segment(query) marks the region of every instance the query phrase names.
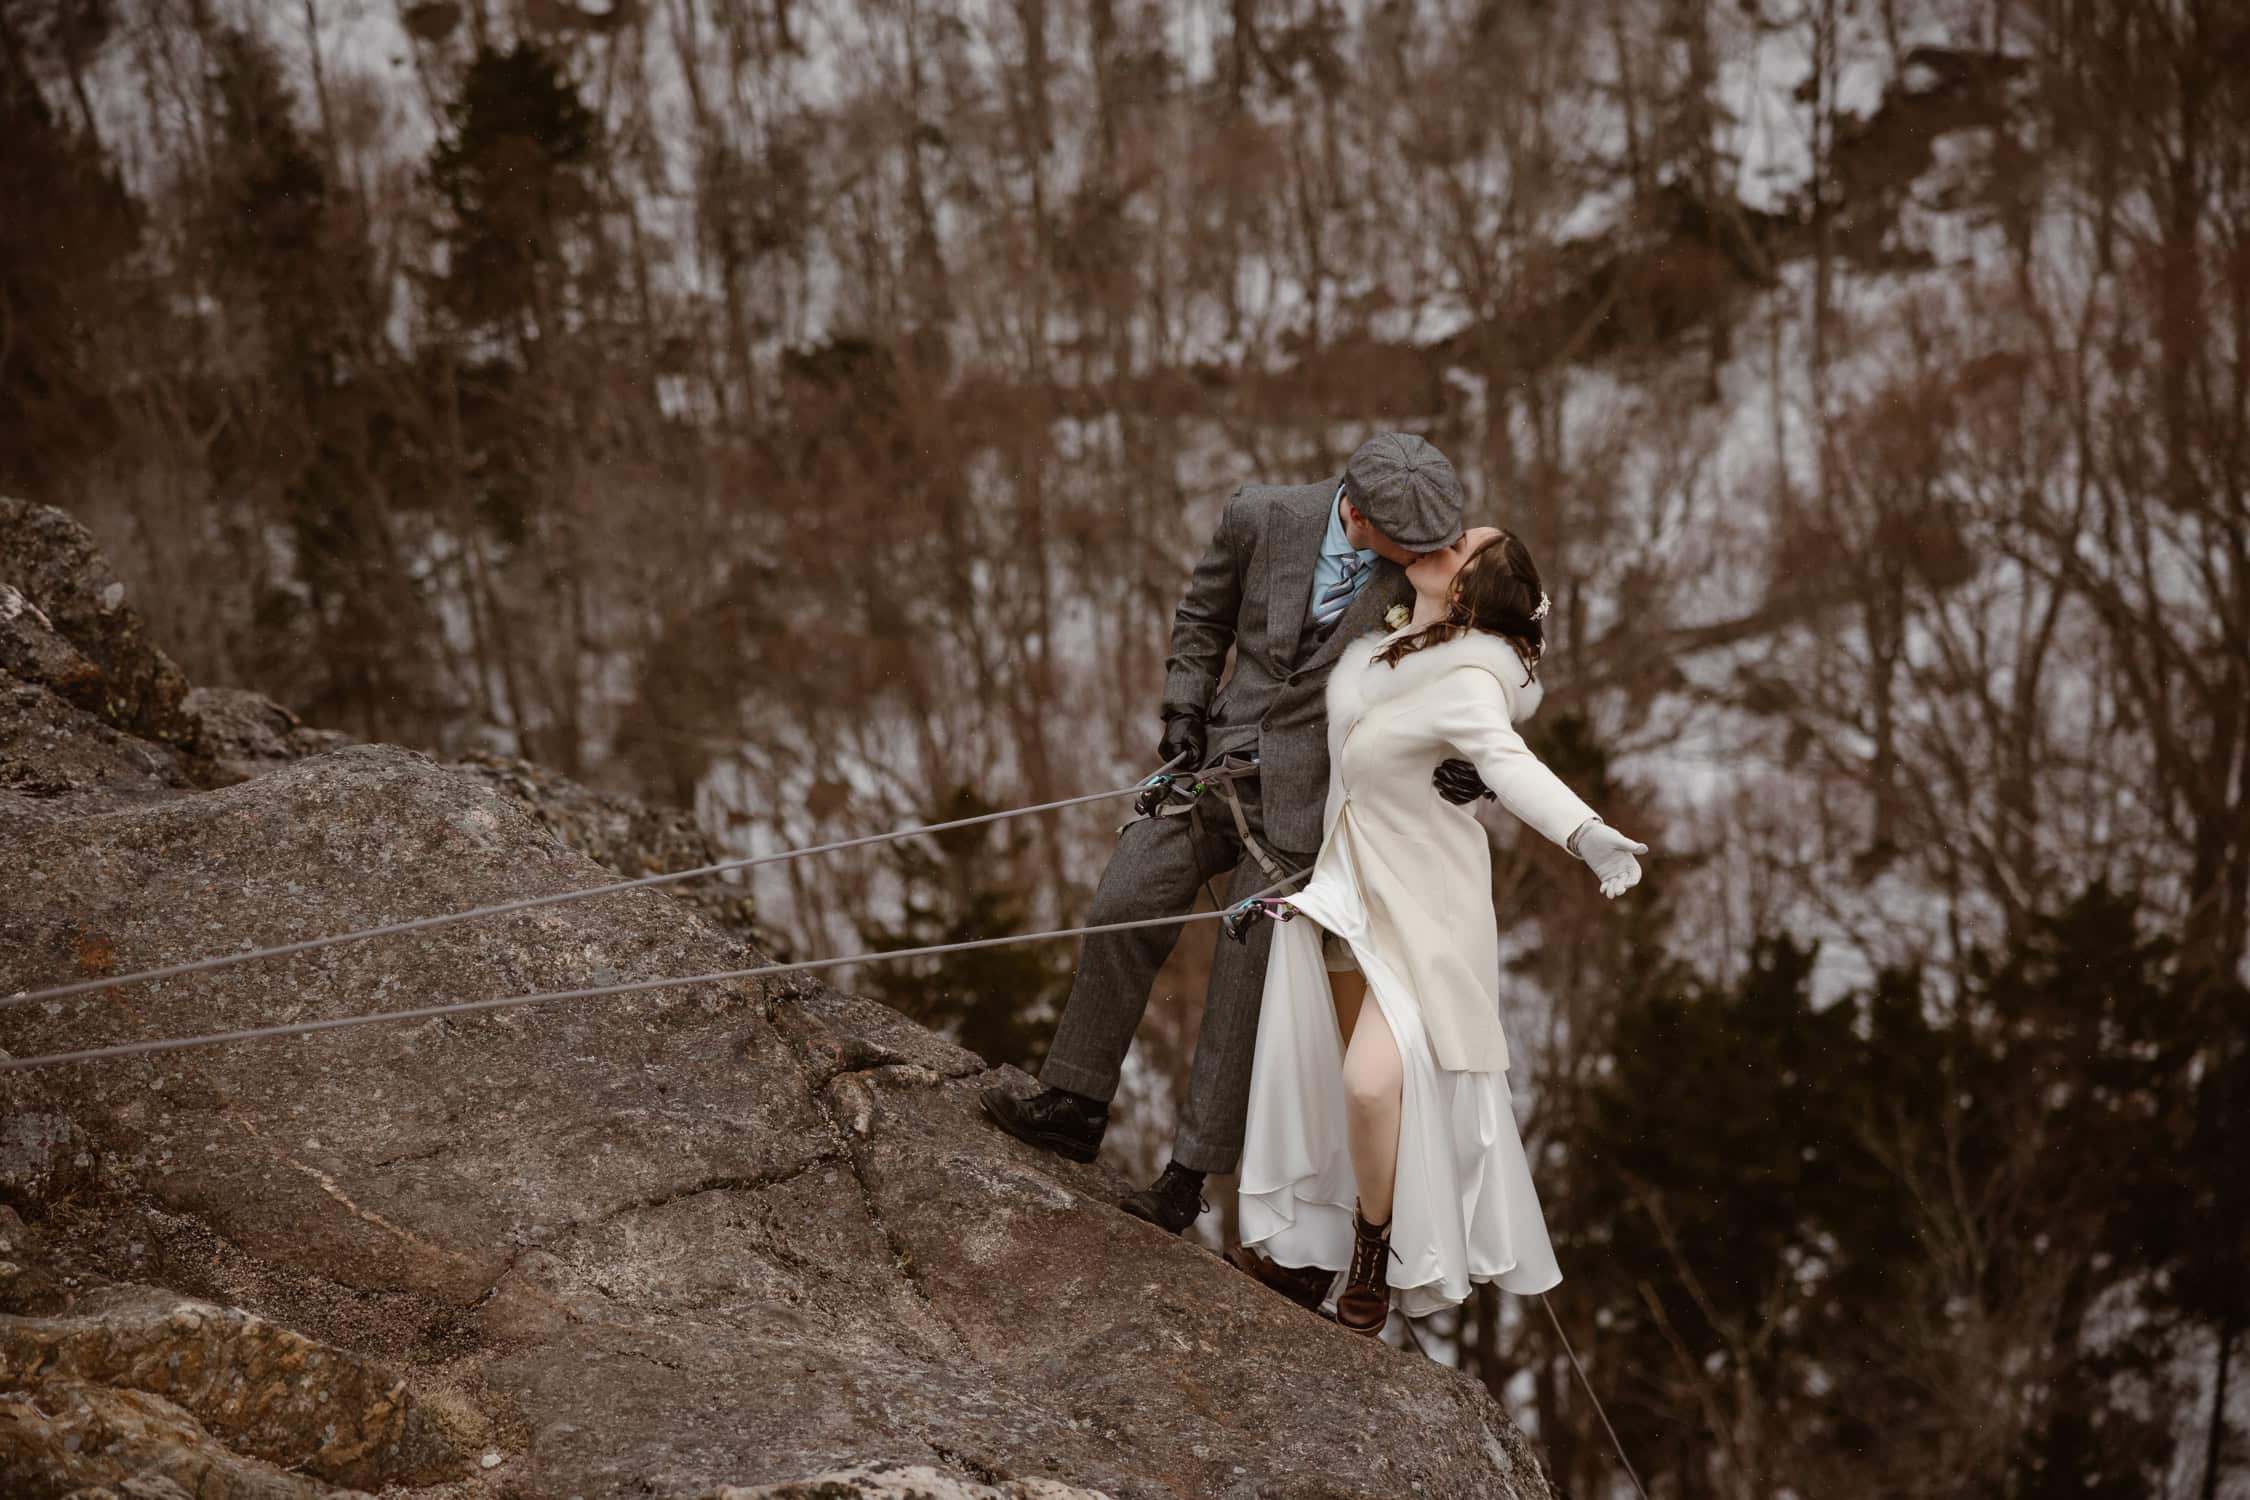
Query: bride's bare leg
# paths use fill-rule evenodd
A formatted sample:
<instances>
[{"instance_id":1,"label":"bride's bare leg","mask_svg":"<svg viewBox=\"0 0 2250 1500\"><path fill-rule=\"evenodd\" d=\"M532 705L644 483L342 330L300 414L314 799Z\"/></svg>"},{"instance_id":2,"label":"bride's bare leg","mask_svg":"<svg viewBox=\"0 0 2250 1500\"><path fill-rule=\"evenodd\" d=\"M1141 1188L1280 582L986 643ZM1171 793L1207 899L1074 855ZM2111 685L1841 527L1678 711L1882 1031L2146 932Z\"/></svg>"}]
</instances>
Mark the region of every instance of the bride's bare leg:
<instances>
[{"instance_id":1,"label":"bride's bare leg","mask_svg":"<svg viewBox=\"0 0 2250 1500\"><path fill-rule=\"evenodd\" d=\"M1343 1064L1349 1144L1358 1189L1360 1213L1373 1225L1389 1223L1394 1190L1401 1115L1403 1068L1395 1039L1378 1005L1362 1005Z\"/></svg>"},{"instance_id":2,"label":"bride's bare leg","mask_svg":"<svg viewBox=\"0 0 2250 1500\"><path fill-rule=\"evenodd\" d=\"M1342 1045L1347 1049L1351 1044L1356 1020L1366 993L1366 982L1362 971L1354 969L1345 971L1331 971L1328 975Z\"/></svg>"}]
</instances>

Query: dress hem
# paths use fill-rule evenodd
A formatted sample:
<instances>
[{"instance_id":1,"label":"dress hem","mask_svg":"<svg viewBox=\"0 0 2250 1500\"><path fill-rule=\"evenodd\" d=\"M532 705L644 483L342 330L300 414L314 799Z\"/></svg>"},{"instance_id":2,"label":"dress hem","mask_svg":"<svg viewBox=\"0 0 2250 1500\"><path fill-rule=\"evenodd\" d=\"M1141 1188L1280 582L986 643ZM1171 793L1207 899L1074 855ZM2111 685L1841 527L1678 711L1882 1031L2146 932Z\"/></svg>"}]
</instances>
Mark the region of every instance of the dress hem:
<instances>
[{"instance_id":1,"label":"dress hem","mask_svg":"<svg viewBox=\"0 0 2250 1500\"><path fill-rule=\"evenodd\" d=\"M1477 1285L1493 1285L1515 1297L1541 1295L1563 1282L1559 1272L1540 1285L1508 1285L1522 1264L1520 1257L1509 1265L1488 1271L1471 1271L1467 1277L1471 1291L1457 1298L1442 1294L1417 1299L1413 1295L1444 1284L1441 1276L1410 1285L1391 1285L1391 1308L1411 1320L1419 1320L1462 1305ZM1249 1248L1262 1249L1294 1223L1258 1238L1244 1237L1240 1243ZM1348 1272L1348 1262L1331 1265L1316 1256L1306 1264L1338 1276ZM1302 1200L1326 1207L1347 1208L1324 1200ZM1411 1309L1403 1304L1411 1298L1421 1304Z\"/></svg>"}]
</instances>

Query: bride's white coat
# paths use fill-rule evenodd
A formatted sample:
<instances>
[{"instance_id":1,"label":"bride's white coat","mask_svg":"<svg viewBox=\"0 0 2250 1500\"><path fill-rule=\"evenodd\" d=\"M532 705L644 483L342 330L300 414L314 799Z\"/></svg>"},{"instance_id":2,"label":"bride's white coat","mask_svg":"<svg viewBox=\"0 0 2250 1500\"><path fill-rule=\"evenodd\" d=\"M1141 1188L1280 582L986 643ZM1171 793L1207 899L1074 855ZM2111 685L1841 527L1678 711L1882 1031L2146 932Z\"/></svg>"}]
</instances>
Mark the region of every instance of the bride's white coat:
<instances>
[{"instance_id":1,"label":"bride's white coat","mask_svg":"<svg viewBox=\"0 0 2250 1500\"><path fill-rule=\"evenodd\" d=\"M1388 636L1357 641L1339 659L1328 688L1331 779L1322 848L1307 886L1287 901L1305 916L1275 931L1262 1005L1240 1182L1242 1239L1287 1265L1348 1265L1354 1185L1345 1120L1341 1047L1319 943L1322 928L1348 941L1400 1049L1404 1075L1398 1169L1393 1208L1391 1285L1400 1310L1417 1317L1463 1300L1473 1281L1491 1280L1516 1293L1543 1291L1561 1280L1513 1117L1506 1081L1508 1050L1499 1015L1499 947L1486 832L1467 812L1442 805L1430 783L1437 762L1457 755L1472 761L1505 808L1559 844L1594 812L1532 755L1512 725L1536 710L1542 690L1507 642L1478 633L1411 654L1394 667L1371 660Z\"/></svg>"}]
</instances>

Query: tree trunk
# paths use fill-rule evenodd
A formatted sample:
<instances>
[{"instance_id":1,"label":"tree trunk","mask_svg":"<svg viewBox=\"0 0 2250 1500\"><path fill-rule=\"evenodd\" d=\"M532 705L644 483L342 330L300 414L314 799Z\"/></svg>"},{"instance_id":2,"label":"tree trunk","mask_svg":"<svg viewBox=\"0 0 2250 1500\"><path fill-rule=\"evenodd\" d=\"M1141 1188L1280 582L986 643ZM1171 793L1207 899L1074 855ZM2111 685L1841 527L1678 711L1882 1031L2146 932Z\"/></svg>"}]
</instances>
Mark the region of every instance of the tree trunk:
<instances>
[{"instance_id":1,"label":"tree trunk","mask_svg":"<svg viewBox=\"0 0 2250 1500\"><path fill-rule=\"evenodd\" d=\"M2200 1495L2202 1500L2217 1500L2220 1468L2227 1430L2227 1405L2231 1354L2237 1331L2232 1321L2222 1324L2219 1336L2217 1367L2206 1448L2206 1461Z\"/></svg>"}]
</instances>

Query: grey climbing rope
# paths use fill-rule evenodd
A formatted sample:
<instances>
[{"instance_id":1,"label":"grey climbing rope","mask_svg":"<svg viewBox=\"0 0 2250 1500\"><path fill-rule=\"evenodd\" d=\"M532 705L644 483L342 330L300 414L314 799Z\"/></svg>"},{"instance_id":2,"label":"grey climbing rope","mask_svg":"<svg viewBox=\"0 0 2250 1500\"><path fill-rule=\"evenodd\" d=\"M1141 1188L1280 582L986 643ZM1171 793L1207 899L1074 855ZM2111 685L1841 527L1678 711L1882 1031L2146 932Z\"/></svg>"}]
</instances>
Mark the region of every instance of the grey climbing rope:
<instances>
[{"instance_id":1,"label":"grey climbing rope","mask_svg":"<svg viewBox=\"0 0 2250 1500\"><path fill-rule=\"evenodd\" d=\"M745 870L811 856L938 833L1104 801L1140 792L1156 779L1152 778L1121 788L955 820L851 838L815 846L725 860L695 868L515 900L205 958L0 997L0 1008L54 1000L96 991L213 970L263 959L309 952L345 944L684 881L732 870ZM1204 780L1222 780L1234 773L1215 773Z\"/></svg>"},{"instance_id":2,"label":"grey climbing rope","mask_svg":"<svg viewBox=\"0 0 2250 1500\"><path fill-rule=\"evenodd\" d=\"M1619 1459L1641 1500L1648 1500L1647 1494L1624 1451L1622 1444L1571 1345L1545 1294L1540 1292L1539 1298L1565 1350L1570 1362L1610 1438Z\"/></svg>"},{"instance_id":3,"label":"grey climbing rope","mask_svg":"<svg viewBox=\"0 0 2250 1500\"><path fill-rule=\"evenodd\" d=\"M1162 917L847 956L764 965L676 977L663 977L557 991L457 1002L396 1011L362 1013L316 1020L118 1044L20 1058L0 1057L0 1071L20 1071L55 1065L321 1032L386 1022L419 1020L539 1004L814 971L854 964L925 957L1018 944L1219 919L1225 910ZM1268 894L1301 877L1292 874L1258 894Z\"/></svg>"}]
</instances>

